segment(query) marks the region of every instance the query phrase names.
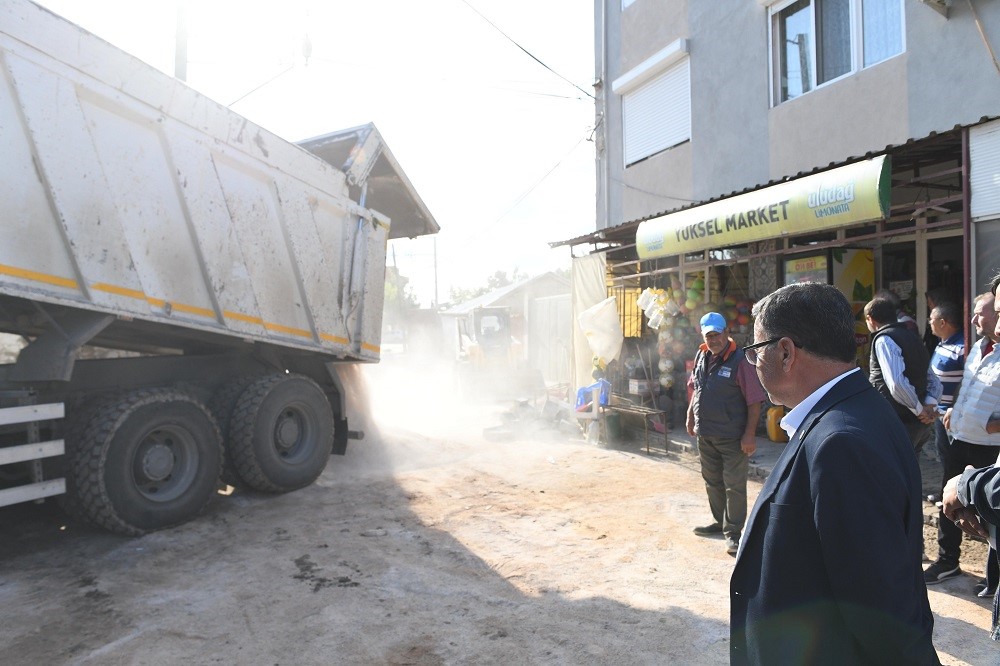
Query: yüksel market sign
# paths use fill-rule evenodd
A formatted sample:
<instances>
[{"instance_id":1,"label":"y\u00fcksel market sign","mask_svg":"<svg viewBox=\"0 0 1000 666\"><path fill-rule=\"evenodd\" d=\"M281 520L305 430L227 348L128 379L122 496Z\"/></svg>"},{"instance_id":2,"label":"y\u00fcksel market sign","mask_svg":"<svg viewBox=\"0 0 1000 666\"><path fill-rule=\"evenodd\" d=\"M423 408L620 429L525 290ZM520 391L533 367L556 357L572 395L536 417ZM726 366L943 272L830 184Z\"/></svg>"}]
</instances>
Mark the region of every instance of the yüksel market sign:
<instances>
[{"instance_id":1,"label":"y\u00fcksel market sign","mask_svg":"<svg viewBox=\"0 0 1000 666\"><path fill-rule=\"evenodd\" d=\"M714 248L730 247L781 236L820 231L885 218L890 205L890 160L887 155L848 165L648 220L640 224L635 235L639 259L668 256Z\"/></svg>"}]
</instances>

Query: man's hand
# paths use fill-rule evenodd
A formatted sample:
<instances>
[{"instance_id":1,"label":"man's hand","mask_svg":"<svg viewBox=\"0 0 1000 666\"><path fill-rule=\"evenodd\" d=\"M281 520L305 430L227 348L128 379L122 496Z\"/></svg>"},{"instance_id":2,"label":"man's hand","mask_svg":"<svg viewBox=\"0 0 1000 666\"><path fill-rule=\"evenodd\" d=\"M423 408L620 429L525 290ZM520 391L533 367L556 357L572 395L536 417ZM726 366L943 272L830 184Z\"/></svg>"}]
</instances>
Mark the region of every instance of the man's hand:
<instances>
[{"instance_id":1,"label":"man's hand","mask_svg":"<svg viewBox=\"0 0 1000 666\"><path fill-rule=\"evenodd\" d=\"M689 409L687 413L686 426L687 431L690 436L695 437L696 435L695 426L695 422L693 410Z\"/></svg>"},{"instance_id":2,"label":"man's hand","mask_svg":"<svg viewBox=\"0 0 1000 666\"><path fill-rule=\"evenodd\" d=\"M946 430L950 430L950 423L952 412L952 408L948 408L942 418L942 422Z\"/></svg>"},{"instance_id":3,"label":"man's hand","mask_svg":"<svg viewBox=\"0 0 1000 666\"><path fill-rule=\"evenodd\" d=\"M988 533L980 521L975 510L962 504L958 496L957 490L961 475L957 475L948 481L944 489L942 497L942 510L946 518L953 521L962 531L973 536L988 537ZM972 469L971 465L965 469Z\"/></svg>"},{"instance_id":4,"label":"man's hand","mask_svg":"<svg viewBox=\"0 0 1000 666\"><path fill-rule=\"evenodd\" d=\"M931 405L924 405L921 414L917 417L923 424L932 424L936 420L937 416L936 406Z\"/></svg>"},{"instance_id":5,"label":"man's hand","mask_svg":"<svg viewBox=\"0 0 1000 666\"><path fill-rule=\"evenodd\" d=\"M754 434L745 434L741 438L741 447L742 451L745 455L750 456L756 451L756 438Z\"/></svg>"}]
</instances>

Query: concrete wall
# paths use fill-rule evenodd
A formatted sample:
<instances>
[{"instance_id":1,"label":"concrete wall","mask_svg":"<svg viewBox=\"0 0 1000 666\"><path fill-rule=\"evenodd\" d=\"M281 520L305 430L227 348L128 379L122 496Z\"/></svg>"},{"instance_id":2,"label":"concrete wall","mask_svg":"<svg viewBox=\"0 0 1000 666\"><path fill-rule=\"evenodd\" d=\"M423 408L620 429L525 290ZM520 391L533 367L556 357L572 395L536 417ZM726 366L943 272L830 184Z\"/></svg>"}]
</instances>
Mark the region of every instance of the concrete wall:
<instances>
[{"instance_id":1,"label":"concrete wall","mask_svg":"<svg viewBox=\"0 0 1000 666\"><path fill-rule=\"evenodd\" d=\"M906 0L906 46L908 57L907 88L906 94L909 110L909 132L911 137L923 137L932 132L976 122L984 116L1000 115L1000 75L994 65L987 47L976 26L969 4L965 0L952 2L947 19L916 0ZM1000 57L1000 3L995 0L972 0L985 34L995 53Z\"/></svg>"},{"instance_id":2,"label":"concrete wall","mask_svg":"<svg viewBox=\"0 0 1000 666\"><path fill-rule=\"evenodd\" d=\"M768 152L768 52L766 46L766 11L755 2L692 2L689 21L692 92L693 199L703 200L769 181L767 156Z\"/></svg>"},{"instance_id":3,"label":"concrete wall","mask_svg":"<svg viewBox=\"0 0 1000 666\"><path fill-rule=\"evenodd\" d=\"M621 34L626 37L621 41L621 58L619 75L628 71L668 44L679 38L688 36L687 24L688 0L637 0L621 12ZM620 10L621 5L620 0L608 0L609 7L614 11Z\"/></svg>"},{"instance_id":4,"label":"concrete wall","mask_svg":"<svg viewBox=\"0 0 1000 666\"><path fill-rule=\"evenodd\" d=\"M692 142L686 142L656 154L626 169L622 169L622 161L617 164L617 178L626 182L629 186L623 194L622 211L625 221L643 218L653 214L681 207L694 199L694 171L692 167Z\"/></svg>"},{"instance_id":5,"label":"concrete wall","mask_svg":"<svg viewBox=\"0 0 1000 666\"><path fill-rule=\"evenodd\" d=\"M905 53L836 81L772 108L768 115L771 179L791 175L869 152L884 149L887 145L905 142L909 138L906 75L907 54Z\"/></svg>"}]
</instances>

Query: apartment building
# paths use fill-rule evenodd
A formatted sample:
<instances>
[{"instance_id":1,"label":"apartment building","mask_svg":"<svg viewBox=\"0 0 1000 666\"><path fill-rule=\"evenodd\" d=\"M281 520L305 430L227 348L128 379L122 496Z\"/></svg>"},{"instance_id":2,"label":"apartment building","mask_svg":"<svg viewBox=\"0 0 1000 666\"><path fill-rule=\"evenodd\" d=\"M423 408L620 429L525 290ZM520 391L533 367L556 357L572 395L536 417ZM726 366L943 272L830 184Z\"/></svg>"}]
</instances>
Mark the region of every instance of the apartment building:
<instances>
[{"instance_id":1,"label":"apartment building","mask_svg":"<svg viewBox=\"0 0 1000 666\"><path fill-rule=\"evenodd\" d=\"M687 283L694 274L720 293L704 290L704 303L734 291L739 298L757 298L795 276L789 258L829 255L835 249L865 249L872 255L874 288L893 287L919 321L927 316L923 293L942 286L967 300L1000 265L1000 179L1000 106L1000 3L981 0L595 0L597 155L597 230L554 245L570 245L575 256L604 254L613 288L633 292L649 285ZM854 197L881 199L872 213L845 200L825 202L825 189L857 185ZM780 223L767 211L792 195ZM852 173L867 166L863 183ZM768 212L766 224L753 212Z\"/></svg>"}]
</instances>

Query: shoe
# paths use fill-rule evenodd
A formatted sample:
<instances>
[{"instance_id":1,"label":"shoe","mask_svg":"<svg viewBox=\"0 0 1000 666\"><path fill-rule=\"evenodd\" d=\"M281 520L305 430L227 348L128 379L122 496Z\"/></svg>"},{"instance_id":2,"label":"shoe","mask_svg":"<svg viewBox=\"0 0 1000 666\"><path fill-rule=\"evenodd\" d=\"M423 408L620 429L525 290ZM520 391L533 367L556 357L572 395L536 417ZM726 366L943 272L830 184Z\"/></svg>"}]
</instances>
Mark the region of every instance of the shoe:
<instances>
[{"instance_id":1,"label":"shoe","mask_svg":"<svg viewBox=\"0 0 1000 666\"><path fill-rule=\"evenodd\" d=\"M693 530L696 535L704 536L722 533L722 526L718 523L714 523L709 525L696 527Z\"/></svg>"},{"instance_id":2,"label":"shoe","mask_svg":"<svg viewBox=\"0 0 1000 666\"><path fill-rule=\"evenodd\" d=\"M992 598L995 596L997 589L995 585L992 589L988 587L988 582L986 578L981 578L974 587L975 595L980 598Z\"/></svg>"},{"instance_id":3,"label":"shoe","mask_svg":"<svg viewBox=\"0 0 1000 666\"><path fill-rule=\"evenodd\" d=\"M736 555L738 551L739 543L739 539L728 536L726 538L726 552L731 555Z\"/></svg>"},{"instance_id":4,"label":"shoe","mask_svg":"<svg viewBox=\"0 0 1000 666\"><path fill-rule=\"evenodd\" d=\"M960 576L962 572L958 564L952 564L938 560L929 566L924 572L924 580L927 585L936 584L953 577Z\"/></svg>"},{"instance_id":5,"label":"shoe","mask_svg":"<svg viewBox=\"0 0 1000 666\"><path fill-rule=\"evenodd\" d=\"M931 504L934 504L941 501L941 495L936 493L934 494L930 494L926 496L926 501Z\"/></svg>"}]
</instances>

